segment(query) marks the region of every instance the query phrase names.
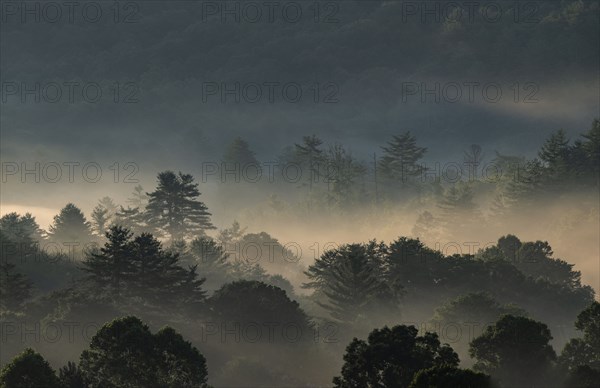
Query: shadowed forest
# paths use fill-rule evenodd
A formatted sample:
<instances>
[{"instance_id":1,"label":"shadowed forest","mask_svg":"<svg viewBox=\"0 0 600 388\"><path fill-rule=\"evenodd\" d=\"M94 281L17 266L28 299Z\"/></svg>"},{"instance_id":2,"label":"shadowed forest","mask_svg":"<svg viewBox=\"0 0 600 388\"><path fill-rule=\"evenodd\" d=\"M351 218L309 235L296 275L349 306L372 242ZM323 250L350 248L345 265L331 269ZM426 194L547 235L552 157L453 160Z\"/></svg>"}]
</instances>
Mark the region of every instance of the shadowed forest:
<instances>
[{"instance_id":1,"label":"shadowed forest","mask_svg":"<svg viewBox=\"0 0 600 388\"><path fill-rule=\"evenodd\" d=\"M286 0L281 2L222 0L135 0L63 2L0 0L0 388L599 388L600 374L600 5L599 0L497 1Z\"/></svg>"},{"instance_id":2,"label":"shadowed forest","mask_svg":"<svg viewBox=\"0 0 600 388\"><path fill-rule=\"evenodd\" d=\"M222 386L448 387L534 386L593 387L600 377L600 310L592 283L582 282L582 271L565 256L555 256L551 240L526 240L517 233L562 214L559 224L543 230L583 242L597 232L600 143L600 121L596 120L572 142L559 129L543 142L536 158L529 159L496 153L486 162L480 145L466 147L463 161L432 168L421 162L427 151L410 132L401 133L382 146L372 166L353 157L342 144L327 145L316 136L308 136L282 151L272 176L287 180L290 166L301 172L290 182L241 182L264 167L244 139L234 138L217 167L228 174L214 173L209 178L218 183L224 201L237 204L248 190L263 191L273 187L265 202L247 210L257 224L276 225L275 221L303 217L306 229L324 233L338 223L358 236L371 229L373 237L307 246L305 240L279 242L280 227L255 232L235 219L230 226L218 228L200 190L211 182L198 183L191 174L169 171L158 172L154 188L135 187L125 204L116 204L108 192L87 215L74 203L65 204L46 231L37 224L34 214L7 213L1 217L2 259L1 275L2 371L0 380L6 387L21 386L23 375L32 380L29 386L69 387ZM412 225L409 232L383 241L394 229L393 217ZM486 236L497 232L496 240L476 240L467 236Z\"/></svg>"}]
</instances>

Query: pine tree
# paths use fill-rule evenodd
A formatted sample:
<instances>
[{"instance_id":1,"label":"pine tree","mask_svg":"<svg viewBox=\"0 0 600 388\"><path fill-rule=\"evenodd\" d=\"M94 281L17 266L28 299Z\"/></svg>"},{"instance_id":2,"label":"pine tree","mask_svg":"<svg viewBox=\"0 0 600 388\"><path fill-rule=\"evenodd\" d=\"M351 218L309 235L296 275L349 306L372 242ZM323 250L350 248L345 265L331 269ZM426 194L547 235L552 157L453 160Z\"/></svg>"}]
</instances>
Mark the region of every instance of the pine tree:
<instances>
[{"instance_id":1,"label":"pine tree","mask_svg":"<svg viewBox=\"0 0 600 388\"><path fill-rule=\"evenodd\" d=\"M473 192L471 186L466 183L452 185L446 190L443 197L437 205L441 212L439 218L440 224L451 236L455 237L456 232L460 233L464 233L467 228L471 226L476 226L482 219L482 214L473 200Z\"/></svg>"},{"instance_id":2,"label":"pine tree","mask_svg":"<svg viewBox=\"0 0 600 388\"><path fill-rule=\"evenodd\" d=\"M330 193L333 200L339 206L343 208L351 205L359 200L358 193L358 184L357 180L366 173L366 168L353 157L342 145L337 144L329 147L325 155L326 165L324 175L326 179L328 188L328 194Z\"/></svg>"},{"instance_id":3,"label":"pine tree","mask_svg":"<svg viewBox=\"0 0 600 388\"><path fill-rule=\"evenodd\" d=\"M194 184L192 175L179 173L178 175L171 171L166 171L158 174L158 188L153 192L148 194L150 199L145 214L146 221L151 228L160 234L168 234L171 239L191 238L204 234L205 230L215 229L210 220L210 214L205 204L197 199L200 195L198 184Z\"/></svg>"},{"instance_id":4,"label":"pine tree","mask_svg":"<svg viewBox=\"0 0 600 388\"><path fill-rule=\"evenodd\" d=\"M546 174L552 182L563 181L569 169L570 152L569 141L566 136L566 133L561 129L552 134L549 139L546 140L540 151L538 156L543 163L546 169Z\"/></svg>"},{"instance_id":5,"label":"pine tree","mask_svg":"<svg viewBox=\"0 0 600 388\"><path fill-rule=\"evenodd\" d=\"M144 233L134 238L129 230L120 226L112 226L106 234L107 240L103 248L89 254L83 262L83 270L90 274L90 279L102 289L107 291L109 297L120 299L124 297L141 297L148 302L156 304L163 304L167 302L175 304L201 302L205 296L202 286L204 279L198 278L195 266L185 269L180 264L179 255L163 250L160 242L150 234Z\"/></svg>"},{"instance_id":6,"label":"pine tree","mask_svg":"<svg viewBox=\"0 0 600 388\"><path fill-rule=\"evenodd\" d=\"M0 263L0 311L20 311L22 308L25 301L31 297L32 284L25 275L22 274L15 271L15 265L6 261L5 263Z\"/></svg>"},{"instance_id":7,"label":"pine tree","mask_svg":"<svg viewBox=\"0 0 600 388\"><path fill-rule=\"evenodd\" d=\"M109 221L108 213L108 209L98 204L93 210L92 215L91 214L93 229L97 235L102 236L106 233L106 231Z\"/></svg>"},{"instance_id":8,"label":"pine tree","mask_svg":"<svg viewBox=\"0 0 600 388\"><path fill-rule=\"evenodd\" d=\"M228 248L228 244L234 244L239 242L243 236L247 228L242 228L237 220L234 221L231 227L219 231L217 238L217 240L220 244L226 248Z\"/></svg>"},{"instance_id":9,"label":"pine tree","mask_svg":"<svg viewBox=\"0 0 600 388\"><path fill-rule=\"evenodd\" d=\"M600 185L600 120L596 118L593 122L592 127L588 132L582 135L585 140L582 144L582 148L584 151L586 159L585 169L591 176L595 185Z\"/></svg>"},{"instance_id":10,"label":"pine tree","mask_svg":"<svg viewBox=\"0 0 600 388\"><path fill-rule=\"evenodd\" d=\"M107 211L107 217L110 218L115 214L118 209L118 207L114 202L114 201L111 197L105 196L99 200L98 205L106 209Z\"/></svg>"},{"instance_id":11,"label":"pine tree","mask_svg":"<svg viewBox=\"0 0 600 388\"><path fill-rule=\"evenodd\" d=\"M325 252L305 273L311 281L303 286L307 288L312 288L323 293L328 299L327 303L318 303L324 308L328 310L333 318L345 322L351 321L367 313L372 309L381 307L381 303L389 303L393 305L397 302L394 298L393 291L385 282L383 269L385 248L383 244L372 241L367 244L354 244L344 245L339 248ZM375 306L378 301L379 305Z\"/></svg>"},{"instance_id":12,"label":"pine tree","mask_svg":"<svg viewBox=\"0 0 600 388\"><path fill-rule=\"evenodd\" d=\"M146 205L148 200L148 196L144 191L143 187L140 185L135 186L135 187L131 197L127 199L127 203L133 207L134 208L144 208Z\"/></svg>"},{"instance_id":13,"label":"pine tree","mask_svg":"<svg viewBox=\"0 0 600 388\"><path fill-rule=\"evenodd\" d=\"M323 172L323 165L324 159L323 150L319 148L323 144L322 140L314 135L310 136L303 136L303 144L295 144L295 154L298 161L300 162L302 170L302 177L307 180L309 189L309 194L312 193L313 184L317 182L319 177Z\"/></svg>"},{"instance_id":14,"label":"pine tree","mask_svg":"<svg viewBox=\"0 0 600 388\"><path fill-rule=\"evenodd\" d=\"M484 157L481 146L476 144L472 144L468 150L463 151L464 155L463 158L465 167L467 168L467 176L471 179L475 179L478 175L478 167L481 163Z\"/></svg>"},{"instance_id":15,"label":"pine tree","mask_svg":"<svg viewBox=\"0 0 600 388\"><path fill-rule=\"evenodd\" d=\"M195 263L197 264L203 273L213 273L226 272L228 265L228 260L229 256L221 244L220 246L216 241L209 237L200 237L195 239L191 242L189 251L193 258Z\"/></svg>"},{"instance_id":16,"label":"pine tree","mask_svg":"<svg viewBox=\"0 0 600 388\"><path fill-rule=\"evenodd\" d=\"M417 238L422 240L426 240L435 242L439 241L440 234L439 225L437 221L433 215L428 211L423 211L418 217L412 230L412 234Z\"/></svg>"},{"instance_id":17,"label":"pine tree","mask_svg":"<svg viewBox=\"0 0 600 388\"><path fill-rule=\"evenodd\" d=\"M223 162L227 165L227 170L235 168L243 171L250 166L259 166L259 163L255 156L254 152L250 150L249 143L237 136L227 149L223 158Z\"/></svg>"},{"instance_id":18,"label":"pine tree","mask_svg":"<svg viewBox=\"0 0 600 388\"><path fill-rule=\"evenodd\" d=\"M518 207L522 209L528 208L537 201L540 190L548 188L544 186L547 176L546 170L538 158L525 162L516 169L511 179L507 184L504 190L505 205L508 207Z\"/></svg>"},{"instance_id":19,"label":"pine tree","mask_svg":"<svg viewBox=\"0 0 600 388\"><path fill-rule=\"evenodd\" d=\"M94 241L91 231L91 226L80 209L72 203L68 203L54 218L54 223L50 226L48 235L50 240L59 243L76 242L80 242L84 244Z\"/></svg>"},{"instance_id":20,"label":"pine tree","mask_svg":"<svg viewBox=\"0 0 600 388\"><path fill-rule=\"evenodd\" d=\"M140 208L132 208L130 207L124 208L121 206L120 210L115 213L114 220L113 224L121 226L130 230L135 233L140 233L149 231L149 229L145 223L145 216L140 210Z\"/></svg>"},{"instance_id":21,"label":"pine tree","mask_svg":"<svg viewBox=\"0 0 600 388\"><path fill-rule=\"evenodd\" d=\"M30 213L26 213L25 215L21 216L15 212L14 212L3 215L0 219L0 229L4 235L11 241L17 244L24 244L28 246L40 242L43 238L43 232L40 228L35 219Z\"/></svg>"},{"instance_id":22,"label":"pine tree","mask_svg":"<svg viewBox=\"0 0 600 388\"><path fill-rule=\"evenodd\" d=\"M133 269L130 281L132 292L136 295L144 296L154 302L169 301L175 303L201 302L206 294L202 290L203 279L199 279L196 273L196 266L192 266L187 270L180 266L179 255L163 250L160 242L150 234L145 233L133 238L131 259Z\"/></svg>"},{"instance_id":23,"label":"pine tree","mask_svg":"<svg viewBox=\"0 0 600 388\"><path fill-rule=\"evenodd\" d=\"M92 227L95 233L100 236L104 236L108 228L113 222L118 209L118 207L110 197L106 196L99 200L97 206L93 209L92 216Z\"/></svg>"},{"instance_id":24,"label":"pine tree","mask_svg":"<svg viewBox=\"0 0 600 388\"><path fill-rule=\"evenodd\" d=\"M422 166L418 164L425 154L428 149L417 145L416 139L409 131L397 136L393 136L391 141L389 141L387 146L383 147L384 155L381 159L379 164L381 171L387 178L398 182L407 183L413 178L418 176L424 171Z\"/></svg>"},{"instance_id":25,"label":"pine tree","mask_svg":"<svg viewBox=\"0 0 600 388\"><path fill-rule=\"evenodd\" d=\"M109 297L119 298L126 293L125 286L128 278L136 273L132 260L132 244L131 240L132 234L129 230L120 226L112 226L106 234L107 242L99 250L90 252L83 262L82 270L90 274L91 280L99 286L103 290L107 290Z\"/></svg>"}]
</instances>

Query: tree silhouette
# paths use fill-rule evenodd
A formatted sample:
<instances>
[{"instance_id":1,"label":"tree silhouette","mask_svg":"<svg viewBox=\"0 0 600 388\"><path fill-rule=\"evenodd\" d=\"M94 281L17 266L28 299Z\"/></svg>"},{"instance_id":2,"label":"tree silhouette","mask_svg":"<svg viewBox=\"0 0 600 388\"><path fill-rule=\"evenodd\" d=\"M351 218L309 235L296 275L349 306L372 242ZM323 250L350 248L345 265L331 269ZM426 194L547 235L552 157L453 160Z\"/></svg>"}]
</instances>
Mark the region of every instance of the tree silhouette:
<instances>
[{"instance_id":1,"label":"tree silhouette","mask_svg":"<svg viewBox=\"0 0 600 388\"><path fill-rule=\"evenodd\" d=\"M259 167L259 163L255 156L254 152L250 148L248 143L240 137L236 137L227 149L223 157L223 161L228 167L226 168L231 169L235 168L236 170L243 171L250 166Z\"/></svg>"},{"instance_id":2,"label":"tree silhouette","mask_svg":"<svg viewBox=\"0 0 600 388\"><path fill-rule=\"evenodd\" d=\"M498 379L503 385L512 386L546 384L550 383L550 374L556 355L549 342L552 338L550 331L545 324L528 318L505 315L492 326L487 327L484 333L471 342L469 351L472 357L477 359L474 369L487 373Z\"/></svg>"},{"instance_id":3,"label":"tree silhouette","mask_svg":"<svg viewBox=\"0 0 600 388\"><path fill-rule=\"evenodd\" d=\"M552 257L553 253L551 246L546 241L522 242L515 235L508 235L500 238L496 246L488 247L480 253L480 256L486 260L505 260L510 262L526 275L533 277L535 279L543 279L553 283L561 284L574 289L581 287L581 272L573 270L574 265L568 263L564 260Z\"/></svg>"},{"instance_id":4,"label":"tree silhouette","mask_svg":"<svg viewBox=\"0 0 600 388\"><path fill-rule=\"evenodd\" d=\"M360 201L359 190L357 179L361 178L366 172L365 166L360 163L340 144L336 144L329 147L324 156L325 162L324 170L321 174L325 177L328 187L328 193L336 205L343 209Z\"/></svg>"},{"instance_id":5,"label":"tree silhouette","mask_svg":"<svg viewBox=\"0 0 600 388\"><path fill-rule=\"evenodd\" d=\"M106 233L106 229L109 224L110 217L108 215L108 209L100 205L98 205L93 209L91 217L92 219L93 228L97 235L102 236Z\"/></svg>"},{"instance_id":6,"label":"tree silhouette","mask_svg":"<svg viewBox=\"0 0 600 388\"><path fill-rule=\"evenodd\" d=\"M570 154L569 141L566 137L565 131L561 129L555 132L546 140L539 153L539 158L544 162L549 174L554 178L562 178L567 171Z\"/></svg>"},{"instance_id":7,"label":"tree silhouette","mask_svg":"<svg viewBox=\"0 0 600 388\"><path fill-rule=\"evenodd\" d=\"M572 372L571 371L563 384L564 388L598 388L598 381L600 381L600 370L592 368L586 365L582 365L574 368Z\"/></svg>"},{"instance_id":8,"label":"tree silhouette","mask_svg":"<svg viewBox=\"0 0 600 388\"><path fill-rule=\"evenodd\" d=\"M413 239L405 237L400 237L389 245L388 253L385 259L388 283L402 285L406 292L411 294L411 298L418 298L426 292L431 292L437 288L439 279L436 273L436 266L443 256L438 252L427 247L418 239Z\"/></svg>"},{"instance_id":9,"label":"tree silhouette","mask_svg":"<svg viewBox=\"0 0 600 388\"><path fill-rule=\"evenodd\" d=\"M30 348L26 348L23 352L18 355L9 363L4 366L0 372L0 386L8 388L62 388L59 380L54 371L46 360L41 355Z\"/></svg>"},{"instance_id":10,"label":"tree silhouette","mask_svg":"<svg viewBox=\"0 0 600 388\"><path fill-rule=\"evenodd\" d=\"M136 233L148 232L150 228L146 225L145 220L145 214L140 211L140 208L136 207L135 208L129 207L125 208L121 206L119 211L115 213L113 225L118 225L128 229Z\"/></svg>"},{"instance_id":11,"label":"tree silhouette","mask_svg":"<svg viewBox=\"0 0 600 388\"><path fill-rule=\"evenodd\" d=\"M382 173L388 178L396 182L407 183L413 178L420 175L423 171L423 167L417 163L423 158L427 150L426 148L418 146L416 138L408 131L400 135L396 135L392 136L392 140L388 142L386 146L381 147L384 152L379 164Z\"/></svg>"},{"instance_id":12,"label":"tree silhouette","mask_svg":"<svg viewBox=\"0 0 600 388\"><path fill-rule=\"evenodd\" d=\"M22 216L14 212L3 215L0 219L0 229L5 237L15 243L20 245L22 244L26 246L21 248L29 247L33 244L38 243L43 239L43 233L35 219L30 212Z\"/></svg>"},{"instance_id":13,"label":"tree silhouette","mask_svg":"<svg viewBox=\"0 0 600 388\"><path fill-rule=\"evenodd\" d=\"M32 284L26 276L17 272L14 264L7 262L0 262L0 311L10 311L17 312L22 310L24 302L31 297Z\"/></svg>"},{"instance_id":14,"label":"tree silhouette","mask_svg":"<svg viewBox=\"0 0 600 388\"><path fill-rule=\"evenodd\" d=\"M257 281L240 280L225 285L218 290L209 298L208 302L213 318L218 322L231 325L238 324L243 326L265 323L275 326L276 330L290 326L294 327L299 341L305 341L313 338L312 326L307 316L296 301L291 301L284 291L274 286ZM261 340L273 340L262 335ZM274 340L281 340L281 335Z\"/></svg>"},{"instance_id":15,"label":"tree silhouette","mask_svg":"<svg viewBox=\"0 0 600 388\"><path fill-rule=\"evenodd\" d=\"M118 209L118 207L114 202L112 198L108 196L105 196L99 200L98 205L99 206L107 210L107 215L110 219L113 216Z\"/></svg>"},{"instance_id":16,"label":"tree silhouette","mask_svg":"<svg viewBox=\"0 0 600 388\"><path fill-rule=\"evenodd\" d=\"M457 387L464 388L491 388L492 384L490 376L467 369L460 369L450 366L442 366L421 370L415 374L409 388L428 388L432 387L441 388L453 388Z\"/></svg>"},{"instance_id":17,"label":"tree silhouette","mask_svg":"<svg viewBox=\"0 0 600 388\"><path fill-rule=\"evenodd\" d=\"M311 281L303 287L316 289L328 297L328 303L318 303L323 307L328 310L333 318L345 322L352 321L361 316L384 305L396 306L401 293L399 288L394 290L385 280L383 266L385 258L386 248L384 244L372 241L367 244L348 244L326 252L310 266L305 273Z\"/></svg>"},{"instance_id":18,"label":"tree silhouette","mask_svg":"<svg viewBox=\"0 0 600 388\"><path fill-rule=\"evenodd\" d=\"M204 357L191 343L187 341L171 327L164 327L154 335L155 351L158 355L157 373L157 381L160 386L169 387L206 387L207 373L206 361Z\"/></svg>"},{"instance_id":19,"label":"tree silhouette","mask_svg":"<svg viewBox=\"0 0 600 388\"><path fill-rule=\"evenodd\" d=\"M120 298L121 294L125 292L124 287L129 276L133 275L134 271L132 260L132 245L131 241L132 233L127 229L117 226L113 226L106 234L107 241L102 248L97 251L90 252L85 258L82 264L82 269L91 275L91 280L99 286L101 290L106 290L111 297Z\"/></svg>"},{"instance_id":20,"label":"tree silhouette","mask_svg":"<svg viewBox=\"0 0 600 388\"><path fill-rule=\"evenodd\" d=\"M565 346L559 358L559 364L570 373L574 373L580 366L586 366L600 373L600 303L595 301L579 314L575 323L576 328L583 333L583 338L572 338Z\"/></svg>"},{"instance_id":21,"label":"tree silhouette","mask_svg":"<svg viewBox=\"0 0 600 388\"><path fill-rule=\"evenodd\" d=\"M242 228L241 227L238 221L234 221L231 227L220 230L218 235L217 240L223 247L228 248L228 246L236 243L240 241L244 234L247 228L246 227Z\"/></svg>"},{"instance_id":22,"label":"tree silhouette","mask_svg":"<svg viewBox=\"0 0 600 388\"><path fill-rule=\"evenodd\" d=\"M307 184L309 188L309 194L312 193L313 186L318 180L322 173L324 159L323 150L319 148L323 144L322 140L314 135L309 136L304 136L302 144L295 144L295 153L296 159L301 165L303 178L308 182Z\"/></svg>"},{"instance_id":23,"label":"tree silhouette","mask_svg":"<svg viewBox=\"0 0 600 388\"><path fill-rule=\"evenodd\" d=\"M89 388L82 371L76 363L69 361L67 364L59 369L59 379L63 388Z\"/></svg>"},{"instance_id":24,"label":"tree silhouette","mask_svg":"<svg viewBox=\"0 0 600 388\"><path fill-rule=\"evenodd\" d=\"M163 387L183 386L190 387L206 387L207 370L205 358L188 342L172 329L167 327L153 335L145 324L137 318L130 316L113 320L105 325L93 336L88 350L84 350L80 359L80 367L90 387L146 387L150 386Z\"/></svg>"},{"instance_id":25,"label":"tree silhouette","mask_svg":"<svg viewBox=\"0 0 600 388\"><path fill-rule=\"evenodd\" d=\"M450 301L442 306L436 309L433 321L438 322L474 322L488 324L496 321L504 315L524 316L526 312L513 305L501 305L488 292L476 292L467 294Z\"/></svg>"},{"instance_id":26,"label":"tree silhouette","mask_svg":"<svg viewBox=\"0 0 600 388\"><path fill-rule=\"evenodd\" d=\"M472 144L468 150L463 151L464 156L463 157L464 162L472 173L469 174L469 177L476 177L477 168L481 163L483 159L484 155L483 155L481 146L476 144Z\"/></svg>"},{"instance_id":27,"label":"tree silhouette","mask_svg":"<svg viewBox=\"0 0 600 388\"><path fill-rule=\"evenodd\" d=\"M413 326L398 325L391 328L376 329L369 334L368 341L355 339L347 346L341 376L334 378L333 383L335 388L372 387L401 388L409 385L418 371L436 366L443 366L456 367L459 362L457 354L447 345L440 345L437 334L428 332L422 336L418 336L418 330Z\"/></svg>"},{"instance_id":28,"label":"tree silhouette","mask_svg":"<svg viewBox=\"0 0 600 388\"><path fill-rule=\"evenodd\" d=\"M54 223L50 226L48 234L50 240L59 244L71 243L76 242L86 244L95 241L91 232L91 226L79 208L72 203L68 203L54 218Z\"/></svg>"},{"instance_id":29,"label":"tree silhouette","mask_svg":"<svg viewBox=\"0 0 600 388\"><path fill-rule=\"evenodd\" d=\"M477 205L474 200L474 193L470 183L460 182L451 186L445 190L437 205L440 210L440 214L438 218L441 227L451 236L455 236L457 231L464 233L473 225L479 225L483 218L481 213Z\"/></svg>"},{"instance_id":30,"label":"tree silhouette","mask_svg":"<svg viewBox=\"0 0 600 388\"><path fill-rule=\"evenodd\" d=\"M172 240L192 237L203 234L206 230L215 229L210 220L210 214L205 204L197 199L200 195L197 186L193 181L192 175L179 173L178 175L170 171L158 173L158 185L155 191L149 194L149 202L146 208L146 220L149 226L161 234L168 234Z\"/></svg>"},{"instance_id":31,"label":"tree silhouette","mask_svg":"<svg viewBox=\"0 0 600 388\"><path fill-rule=\"evenodd\" d=\"M133 207L133 208L137 208L142 209L146 206L148 200L148 196L144 191L143 187L140 185L136 185L138 186L135 186L134 190L130 197L127 199L127 203Z\"/></svg>"},{"instance_id":32,"label":"tree silhouette","mask_svg":"<svg viewBox=\"0 0 600 388\"><path fill-rule=\"evenodd\" d=\"M101 290L107 290L110 297L119 299L123 296L136 296L143 297L146 301L161 304L167 302L174 306L182 304L199 303L203 301L205 294L201 287L205 279L198 279L195 266L186 270L180 266L179 255L164 251L160 242L151 235L144 233L134 238L130 231L120 226L112 226L106 235L107 241L103 247L97 251L92 252L84 259L82 269L90 274L90 280L99 286Z\"/></svg>"}]
</instances>

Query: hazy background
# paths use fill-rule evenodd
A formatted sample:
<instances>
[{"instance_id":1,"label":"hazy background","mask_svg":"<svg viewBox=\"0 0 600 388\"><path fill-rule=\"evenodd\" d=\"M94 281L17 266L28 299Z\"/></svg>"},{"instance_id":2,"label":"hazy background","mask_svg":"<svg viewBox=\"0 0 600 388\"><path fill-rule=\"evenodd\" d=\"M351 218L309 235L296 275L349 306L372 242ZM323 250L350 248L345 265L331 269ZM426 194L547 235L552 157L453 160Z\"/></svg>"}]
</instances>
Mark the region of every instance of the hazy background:
<instances>
[{"instance_id":1,"label":"hazy background","mask_svg":"<svg viewBox=\"0 0 600 388\"><path fill-rule=\"evenodd\" d=\"M202 197L219 229L228 226L235 218L256 232L264 229L282 241L299 241L306 247L312 243L360 241L375 237L387 241L410 232L418 215L400 203L395 210L362 217L362 211L345 215L340 223L315 214L304 217L258 217L257 212L272 193L268 185L244 185L244 198L226 199L218 182L202 183L202 162L219 162L227 145L238 135L247 140L260 161L274 161L284 147L301 141L303 135L316 134L328 143L341 142L367 164L391 136L409 129L428 150L425 163L461 161L463 150L473 142L482 146L488 161L496 152L533 157L549 133L563 127L574 140L599 115L599 51L598 1L529 2L515 11L510 2L489 2L489 14L469 16L465 2L459 18L441 2L362 1L281 2L272 13L260 3L236 2L147 1L82 3L71 13L63 6L60 17L44 3L31 2L32 13L23 13L23 3L3 1L0 62L2 89L0 124L3 171L1 213L31 211L44 229L63 205L72 200L88 214L101 196L109 195L122 205L138 180L148 192L154 187L156 172L169 169L192 173L201 184ZM561 197L540 211L540 219L517 219L502 228L482 227L477 235L464 235L463 240L486 243L510 231L525 240L549 240L557 255L577 264L585 282L599 289L598 223L586 222L566 231L556 226L557 219L581 216L570 211L571 201ZM33 175L6 175L7 162L32 168L39 162L42 168L50 163L79 163L72 183L63 164L61 179L52 184L42 176L38 184ZM206 94L206 87L261 84L262 100L255 103L229 95L224 103L219 95ZM406 95L407 82L431 88L456 83L462 86L463 95L454 103L442 93L438 103L433 95ZM298 103L284 99L281 86L276 86L273 103L268 103L266 82L301 85L303 92ZM468 100L465 82L500 85L502 96L496 103L485 99L477 85L472 102ZM80 166L94 162L102 168L102 177L93 184L82 178ZM103 95L95 103L93 87L84 98L82 87L93 83L99 85ZM64 82L78 82L71 101ZM54 90L50 83L60 85L62 96L53 104ZM39 88L39 102L24 90ZM114 163L118 163L119 175L115 182ZM120 83L119 96L115 98L115 82ZM319 94L315 102L314 86L318 83ZM425 4L436 11L426 14ZM227 15L224 8L239 10Z\"/></svg>"}]
</instances>

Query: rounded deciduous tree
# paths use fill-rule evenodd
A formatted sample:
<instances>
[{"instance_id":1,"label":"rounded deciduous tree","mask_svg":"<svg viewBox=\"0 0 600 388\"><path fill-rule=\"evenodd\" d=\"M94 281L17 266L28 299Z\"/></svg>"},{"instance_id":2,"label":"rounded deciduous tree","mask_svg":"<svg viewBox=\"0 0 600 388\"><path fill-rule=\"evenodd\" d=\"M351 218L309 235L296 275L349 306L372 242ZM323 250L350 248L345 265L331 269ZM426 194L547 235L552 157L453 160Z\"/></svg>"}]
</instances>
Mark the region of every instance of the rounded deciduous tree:
<instances>
[{"instance_id":1,"label":"rounded deciduous tree","mask_svg":"<svg viewBox=\"0 0 600 388\"><path fill-rule=\"evenodd\" d=\"M336 388L365 387L375 387L398 388L408 386L417 371L437 366L445 366L456 367L459 362L458 356L450 346L440 344L437 334L428 332L421 336L417 336L418 330L413 326L398 325L392 328L377 329L370 333L367 342L355 338L347 348L340 377L335 377L333 381Z\"/></svg>"},{"instance_id":2,"label":"rounded deciduous tree","mask_svg":"<svg viewBox=\"0 0 600 388\"><path fill-rule=\"evenodd\" d=\"M242 325L247 328L251 325L275 325L276 330L282 329L289 330L289 335L299 341L306 339L312 339L312 325L309 318L296 301L290 300L285 291L277 287L258 281L241 280L226 284L214 293L208 302L214 319L223 325ZM292 336L292 326L296 333ZM260 338L265 340L270 339L265 336Z\"/></svg>"},{"instance_id":3,"label":"rounded deciduous tree","mask_svg":"<svg viewBox=\"0 0 600 388\"><path fill-rule=\"evenodd\" d=\"M156 366L157 376L157 381L162 385L169 387L203 387L206 382L208 373L205 358L202 354L171 327L166 327L154 334L155 350L158 357L158 362Z\"/></svg>"},{"instance_id":4,"label":"rounded deciduous tree","mask_svg":"<svg viewBox=\"0 0 600 388\"><path fill-rule=\"evenodd\" d=\"M409 387L410 388L428 388L432 387L441 388L491 388L492 384L490 376L467 369L461 369L449 366L442 366L422 370L416 373Z\"/></svg>"},{"instance_id":5,"label":"rounded deciduous tree","mask_svg":"<svg viewBox=\"0 0 600 388\"><path fill-rule=\"evenodd\" d=\"M86 379L91 387L168 387L175 386L198 387L205 387L207 377L206 362L204 357L194 347L171 328L164 328L154 336L146 325L136 317L124 317L113 321L103 326L92 339L89 350L85 350L81 355L80 366Z\"/></svg>"},{"instance_id":6,"label":"rounded deciduous tree","mask_svg":"<svg viewBox=\"0 0 600 388\"><path fill-rule=\"evenodd\" d=\"M92 243L96 240L92 235L90 222L88 222L83 213L77 206L72 203L68 203L65 207L61 209L60 213L54 217L54 223L50 226L48 236L51 241L60 244L79 242L79 243L84 245Z\"/></svg>"},{"instance_id":7,"label":"rounded deciduous tree","mask_svg":"<svg viewBox=\"0 0 600 388\"><path fill-rule=\"evenodd\" d=\"M575 323L576 328L583 332L583 338L572 338L565 346L559 358L559 364L563 370L567 372L570 376L567 381L585 381L590 380L589 376L595 375L600 376L600 303L594 301L591 305L579 314Z\"/></svg>"},{"instance_id":8,"label":"rounded deciduous tree","mask_svg":"<svg viewBox=\"0 0 600 388\"><path fill-rule=\"evenodd\" d=\"M61 388L60 382L54 371L42 356L31 348L27 348L22 353L18 355L0 371L0 387L5 388Z\"/></svg>"},{"instance_id":9,"label":"rounded deciduous tree","mask_svg":"<svg viewBox=\"0 0 600 388\"><path fill-rule=\"evenodd\" d=\"M509 386L531 385L549 383L545 380L551 371L556 355L549 342L552 338L550 330L545 324L528 318L505 315L492 326L487 327L483 334L472 341L469 350L471 357L477 359L474 369L487 373L500 380L501 384Z\"/></svg>"}]
</instances>

